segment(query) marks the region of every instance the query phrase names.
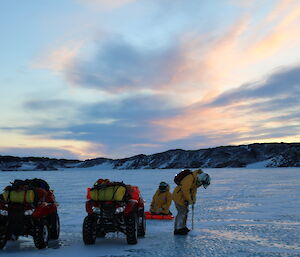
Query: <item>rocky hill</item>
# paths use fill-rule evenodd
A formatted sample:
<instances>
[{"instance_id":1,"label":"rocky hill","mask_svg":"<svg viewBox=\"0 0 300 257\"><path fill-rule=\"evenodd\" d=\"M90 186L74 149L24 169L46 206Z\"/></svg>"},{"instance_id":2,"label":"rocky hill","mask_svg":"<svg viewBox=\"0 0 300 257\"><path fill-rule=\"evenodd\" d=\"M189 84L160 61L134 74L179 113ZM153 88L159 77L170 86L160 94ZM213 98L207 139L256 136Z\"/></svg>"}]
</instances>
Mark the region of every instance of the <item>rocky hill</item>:
<instances>
[{"instance_id":1,"label":"rocky hill","mask_svg":"<svg viewBox=\"0 0 300 257\"><path fill-rule=\"evenodd\" d=\"M195 150L184 150L178 149L150 155L137 155L129 158L117 159L97 158L83 161L75 160L57 159L30 157L23 158L8 156L0 156L0 170L55 170L65 168L72 168L76 167L81 168L96 167L100 168L121 169L157 169L188 168L196 168L200 167L205 168L243 167L255 167L256 164L260 167L300 167L300 143L257 143L253 144L236 146L222 146L214 148Z\"/></svg>"},{"instance_id":2,"label":"rocky hill","mask_svg":"<svg viewBox=\"0 0 300 257\"><path fill-rule=\"evenodd\" d=\"M5 171L15 171L38 170L57 170L61 168L68 168L75 167L80 164L82 163L82 161L76 160L59 159L42 157L24 157L4 156L0 156L0 170Z\"/></svg>"}]
</instances>

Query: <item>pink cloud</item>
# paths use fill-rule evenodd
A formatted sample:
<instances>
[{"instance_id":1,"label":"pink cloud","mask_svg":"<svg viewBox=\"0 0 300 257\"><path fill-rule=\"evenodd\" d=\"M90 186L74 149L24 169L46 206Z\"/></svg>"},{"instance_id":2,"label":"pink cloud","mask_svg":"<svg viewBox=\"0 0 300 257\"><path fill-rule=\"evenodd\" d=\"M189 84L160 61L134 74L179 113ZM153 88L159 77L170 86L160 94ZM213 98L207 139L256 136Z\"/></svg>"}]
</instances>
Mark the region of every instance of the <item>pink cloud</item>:
<instances>
[{"instance_id":1,"label":"pink cloud","mask_svg":"<svg viewBox=\"0 0 300 257\"><path fill-rule=\"evenodd\" d=\"M207 101L223 91L232 88L236 87L248 81L259 79L267 73L280 65L291 65L289 51L300 46L300 39L298 35L300 34L300 7L297 1L281 1L278 7L267 16L256 24L247 13L233 24L231 28L218 35L209 34L205 35L194 35L188 34L183 36L180 49L183 57L177 67L176 71L170 84L161 86L162 90L172 88L184 95L191 92L190 101ZM279 16L279 11L284 8L285 12ZM276 18L276 22L271 22L270 17Z\"/></svg>"},{"instance_id":2,"label":"pink cloud","mask_svg":"<svg viewBox=\"0 0 300 257\"><path fill-rule=\"evenodd\" d=\"M71 42L66 43L58 48L50 51L46 53L48 54L44 54L32 65L34 68L41 69L48 69L54 71L58 71L60 72L65 70L65 69L73 60L78 54L80 50L83 46L85 42L82 39L81 41Z\"/></svg>"}]
</instances>

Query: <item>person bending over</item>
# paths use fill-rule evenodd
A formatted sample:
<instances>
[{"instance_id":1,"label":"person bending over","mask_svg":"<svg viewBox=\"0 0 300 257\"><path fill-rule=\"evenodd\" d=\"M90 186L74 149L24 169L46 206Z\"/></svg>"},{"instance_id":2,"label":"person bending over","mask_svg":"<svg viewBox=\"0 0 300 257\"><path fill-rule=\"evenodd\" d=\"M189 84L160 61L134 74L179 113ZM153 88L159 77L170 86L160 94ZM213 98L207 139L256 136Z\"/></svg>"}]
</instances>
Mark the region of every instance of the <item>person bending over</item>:
<instances>
[{"instance_id":1,"label":"person bending over","mask_svg":"<svg viewBox=\"0 0 300 257\"><path fill-rule=\"evenodd\" d=\"M188 217L189 205L195 204L196 200L197 188L202 186L206 189L210 184L210 176L206 173L205 173L200 169L193 171L188 170L184 170L188 175L182 178L178 186L174 189L173 196L173 200L175 203L176 208L178 212L175 219L175 223L174 234L177 235L186 235L190 230L186 227L187 217Z\"/></svg>"}]
</instances>

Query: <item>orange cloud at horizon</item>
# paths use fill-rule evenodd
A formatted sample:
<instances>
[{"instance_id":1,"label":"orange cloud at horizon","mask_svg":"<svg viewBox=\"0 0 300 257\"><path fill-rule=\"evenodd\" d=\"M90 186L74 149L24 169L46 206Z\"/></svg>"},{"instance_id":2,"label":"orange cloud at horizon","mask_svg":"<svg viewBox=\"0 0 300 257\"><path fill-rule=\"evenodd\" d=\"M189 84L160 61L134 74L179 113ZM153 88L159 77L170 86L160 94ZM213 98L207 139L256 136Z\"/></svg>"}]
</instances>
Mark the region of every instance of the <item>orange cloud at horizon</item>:
<instances>
[{"instance_id":1,"label":"orange cloud at horizon","mask_svg":"<svg viewBox=\"0 0 300 257\"><path fill-rule=\"evenodd\" d=\"M49 148L61 150L65 150L75 155L80 159L84 159L95 158L101 156L105 156L104 151L104 145L100 144L96 144L86 141L48 138L44 136L32 136L19 134L11 132L8 132L0 134L1 145L0 149L13 148L20 149ZM59 150L57 154L59 155Z\"/></svg>"},{"instance_id":2,"label":"orange cloud at horizon","mask_svg":"<svg viewBox=\"0 0 300 257\"><path fill-rule=\"evenodd\" d=\"M246 125L243 125L243 121L239 120L232 119L232 114L228 112L224 112L222 109L216 108L203 108L197 109L192 109L187 111L180 115L168 119L160 120L153 120L153 124L161 126L162 128L161 134L159 139L163 142L167 141L176 140L189 137L195 135L205 135L209 137L209 135L233 133L234 132L247 131L248 129Z\"/></svg>"},{"instance_id":3,"label":"orange cloud at horizon","mask_svg":"<svg viewBox=\"0 0 300 257\"><path fill-rule=\"evenodd\" d=\"M196 137L203 137L203 141L200 140L194 143L200 148L203 147L207 147L207 142L211 145L217 146L227 144L243 144L267 142L291 142L300 141L300 136L272 136L266 131L273 128L280 128L287 125L294 125L298 126L300 122L291 120L285 123L279 120L272 121L272 117L276 117L277 113L267 112L256 113L243 108L244 105L254 105L260 101L254 99L254 100L241 101L237 103L225 106L213 107L197 107L187 108L187 110L180 115L166 119L153 120L152 123L161 127L160 133L157 137L158 141L163 142L186 139Z\"/></svg>"}]
</instances>

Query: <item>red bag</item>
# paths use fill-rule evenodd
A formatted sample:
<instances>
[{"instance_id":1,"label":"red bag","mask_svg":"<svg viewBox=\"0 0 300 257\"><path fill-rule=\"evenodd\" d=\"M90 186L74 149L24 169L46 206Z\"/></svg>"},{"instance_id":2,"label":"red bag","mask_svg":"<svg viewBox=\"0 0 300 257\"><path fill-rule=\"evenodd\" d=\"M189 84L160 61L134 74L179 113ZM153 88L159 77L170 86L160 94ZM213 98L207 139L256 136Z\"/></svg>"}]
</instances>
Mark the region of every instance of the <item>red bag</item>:
<instances>
[{"instance_id":1,"label":"red bag","mask_svg":"<svg viewBox=\"0 0 300 257\"><path fill-rule=\"evenodd\" d=\"M131 199L135 200L139 200L140 196L140 191L138 187L136 186L130 186L130 193Z\"/></svg>"}]
</instances>

